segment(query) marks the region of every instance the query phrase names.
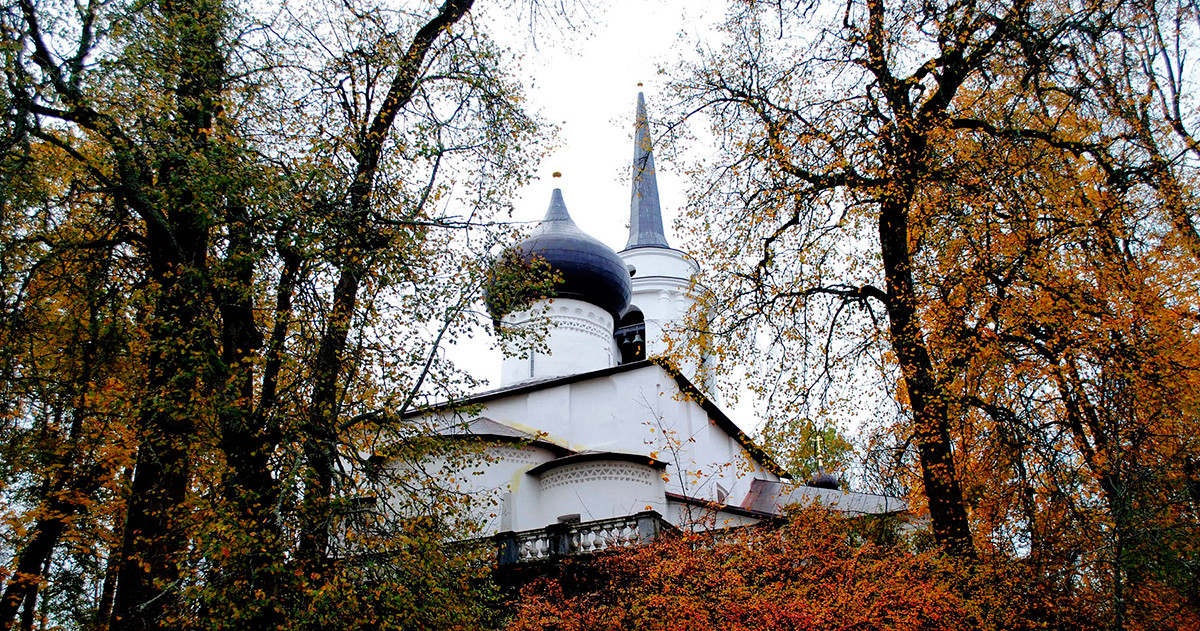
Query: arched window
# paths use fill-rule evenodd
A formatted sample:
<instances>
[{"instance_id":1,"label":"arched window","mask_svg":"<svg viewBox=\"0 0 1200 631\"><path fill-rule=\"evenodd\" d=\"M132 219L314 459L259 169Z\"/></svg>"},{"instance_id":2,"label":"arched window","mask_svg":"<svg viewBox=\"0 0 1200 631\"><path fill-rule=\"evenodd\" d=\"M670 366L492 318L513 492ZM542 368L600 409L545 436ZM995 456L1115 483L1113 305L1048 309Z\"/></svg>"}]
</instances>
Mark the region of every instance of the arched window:
<instances>
[{"instance_id":1,"label":"arched window","mask_svg":"<svg viewBox=\"0 0 1200 631\"><path fill-rule=\"evenodd\" d=\"M620 364L646 359L645 319L642 311L632 304L624 313L614 333L614 337L621 355Z\"/></svg>"}]
</instances>

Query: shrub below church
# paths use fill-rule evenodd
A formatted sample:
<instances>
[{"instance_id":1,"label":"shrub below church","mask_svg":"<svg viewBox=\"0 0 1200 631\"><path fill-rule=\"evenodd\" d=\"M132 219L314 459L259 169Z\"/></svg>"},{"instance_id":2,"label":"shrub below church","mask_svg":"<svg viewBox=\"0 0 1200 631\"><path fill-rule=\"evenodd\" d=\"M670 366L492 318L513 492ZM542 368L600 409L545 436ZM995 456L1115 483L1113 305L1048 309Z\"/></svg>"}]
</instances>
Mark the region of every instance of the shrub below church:
<instances>
[{"instance_id":1,"label":"shrub below church","mask_svg":"<svg viewBox=\"0 0 1200 631\"><path fill-rule=\"evenodd\" d=\"M838 629L922 630L992 628L1087 628L1089 617L1070 610L1070 602L1054 596L1014 563L963 565L932 550L918 551L903 537L879 536L878 524L868 525L817 509L797 510L787 524L777 528L753 528L717 539L707 533L671 535L650 546L628 549L597 559L568 561L556 576L533 583L524 589L509 631L567 631L633 629L660 631Z\"/></svg>"}]
</instances>

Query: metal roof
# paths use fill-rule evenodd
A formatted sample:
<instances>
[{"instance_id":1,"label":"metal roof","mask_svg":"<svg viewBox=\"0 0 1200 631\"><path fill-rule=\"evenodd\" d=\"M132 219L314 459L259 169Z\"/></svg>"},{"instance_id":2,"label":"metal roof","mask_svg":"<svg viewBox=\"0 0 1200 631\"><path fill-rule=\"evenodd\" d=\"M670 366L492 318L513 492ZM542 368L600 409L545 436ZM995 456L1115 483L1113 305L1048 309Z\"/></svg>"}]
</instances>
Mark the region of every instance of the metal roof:
<instances>
[{"instance_id":1,"label":"metal roof","mask_svg":"<svg viewBox=\"0 0 1200 631\"><path fill-rule=\"evenodd\" d=\"M625 250L640 247L669 247L664 231L649 127L643 94L639 92L636 106L634 153L632 168L632 186L630 212L630 234Z\"/></svg>"},{"instance_id":2,"label":"metal roof","mask_svg":"<svg viewBox=\"0 0 1200 631\"><path fill-rule=\"evenodd\" d=\"M550 205L544 218L530 236L516 247L523 257L530 259L537 257L544 259L562 278L554 285L554 297L577 299L596 305L611 314L616 322L629 303L631 295L631 283L628 267L615 251L584 232L573 222L566 208L561 189L554 189Z\"/></svg>"}]
</instances>

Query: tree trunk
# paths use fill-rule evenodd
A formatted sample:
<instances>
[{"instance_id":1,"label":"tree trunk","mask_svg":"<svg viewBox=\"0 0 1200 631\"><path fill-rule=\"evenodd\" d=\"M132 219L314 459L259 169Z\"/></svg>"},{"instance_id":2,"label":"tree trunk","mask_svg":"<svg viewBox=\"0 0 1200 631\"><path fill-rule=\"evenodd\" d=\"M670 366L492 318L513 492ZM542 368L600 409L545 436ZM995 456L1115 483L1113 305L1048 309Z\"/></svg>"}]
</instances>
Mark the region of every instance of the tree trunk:
<instances>
[{"instance_id":1,"label":"tree trunk","mask_svg":"<svg viewBox=\"0 0 1200 631\"><path fill-rule=\"evenodd\" d=\"M140 439L126 521L111 628L120 631L173 627L172 616L178 613L178 590L186 546L187 499L197 418L211 358L217 355L217 342L211 334L211 289L206 267L211 228L222 191L215 184L223 181L225 157L208 140L227 76L221 51L226 9L220 0L161 2L165 42L174 48L176 118L163 123L176 148L166 147L155 180L158 213L165 222L146 222L148 270L158 292L148 334L147 375L148 395L139 418ZM144 189L149 182L125 182L131 191Z\"/></svg>"},{"instance_id":2,"label":"tree trunk","mask_svg":"<svg viewBox=\"0 0 1200 631\"><path fill-rule=\"evenodd\" d=\"M887 307L891 344L900 366L913 413L914 432L935 540L950 554L963 558L975 558L975 551L959 477L954 463L950 433L950 395L944 392L933 367L929 351L925 343L916 310L917 299L914 287L909 239L908 211L913 194L917 169L911 163L921 159L923 152L913 140L905 145L908 150L897 152L905 159L895 178L901 190L891 192L882 200L879 218L879 237L887 287Z\"/></svg>"},{"instance_id":3,"label":"tree trunk","mask_svg":"<svg viewBox=\"0 0 1200 631\"><path fill-rule=\"evenodd\" d=\"M367 127L357 149L358 164L351 187L348 223L352 232L345 237L338 281L334 290L328 323L320 343L312 372L313 388L307 422L304 428L304 451L309 470L305 483L305 525L301 532L300 559L315 572L327 562L330 551L331 529L335 518L331 506L338 434L336 427L338 386L342 376L343 354L356 308L360 280L369 269L368 256L387 244L370 224L371 196L384 142L397 115L413 97L426 57L437 37L463 17L473 5L474 0L446 0L434 17L418 30L399 64L384 102Z\"/></svg>"},{"instance_id":4,"label":"tree trunk","mask_svg":"<svg viewBox=\"0 0 1200 631\"><path fill-rule=\"evenodd\" d=\"M278 483L271 473L270 457L278 445L280 432L269 424L267 411L256 411L254 399L256 358L264 339L255 322L253 294L255 247L250 228L250 218L244 204L234 201L227 206L228 254L223 262L222 283L217 290L221 323L222 373L218 378L224 385L218 418L221 429L221 448L229 468L224 479L225 510L218 518L226 521L233 531L227 539L233 548L230 563L217 579L224 585L216 593L230 610L238 613L238 622L250 628L274 628L282 622L283 604L279 586L286 545L282 538L282 528L275 510L279 494ZM287 283L286 273L280 283Z\"/></svg>"}]
</instances>

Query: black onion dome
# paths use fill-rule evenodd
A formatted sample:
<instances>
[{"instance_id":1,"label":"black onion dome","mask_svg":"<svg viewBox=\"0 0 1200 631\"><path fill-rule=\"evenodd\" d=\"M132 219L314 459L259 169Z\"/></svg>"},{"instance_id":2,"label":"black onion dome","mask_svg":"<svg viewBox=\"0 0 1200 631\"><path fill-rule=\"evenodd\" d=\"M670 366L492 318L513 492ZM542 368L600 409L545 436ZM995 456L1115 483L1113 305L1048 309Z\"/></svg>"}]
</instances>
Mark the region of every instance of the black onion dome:
<instances>
[{"instance_id":1,"label":"black onion dome","mask_svg":"<svg viewBox=\"0 0 1200 631\"><path fill-rule=\"evenodd\" d=\"M823 470L819 470L808 482L806 486L832 490L840 490L840 484L836 476Z\"/></svg>"},{"instance_id":2,"label":"black onion dome","mask_svg":"<svg viewBox=\"0 0 1200 631\"><path fill-rule=\"evenodd\" d=\"M561 280L555 283L553 297L578 299L600 307L612 315L615 323L630 302L632 289L628 267L615 251L582 231L569 216L561 191L556 188L553 192L549 209L540 224L529 237L516 246L517 253L525 260L541 257L561 276Z\"/></svg>"}]
</instances>

